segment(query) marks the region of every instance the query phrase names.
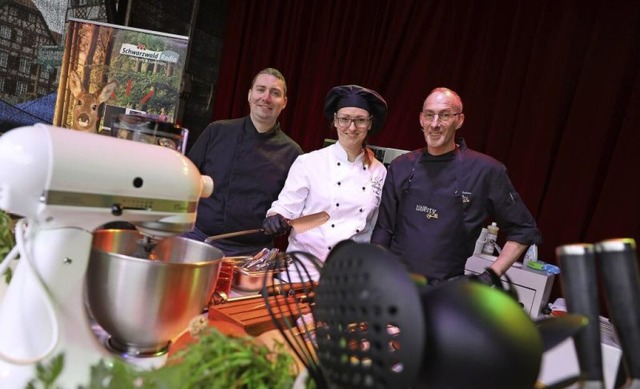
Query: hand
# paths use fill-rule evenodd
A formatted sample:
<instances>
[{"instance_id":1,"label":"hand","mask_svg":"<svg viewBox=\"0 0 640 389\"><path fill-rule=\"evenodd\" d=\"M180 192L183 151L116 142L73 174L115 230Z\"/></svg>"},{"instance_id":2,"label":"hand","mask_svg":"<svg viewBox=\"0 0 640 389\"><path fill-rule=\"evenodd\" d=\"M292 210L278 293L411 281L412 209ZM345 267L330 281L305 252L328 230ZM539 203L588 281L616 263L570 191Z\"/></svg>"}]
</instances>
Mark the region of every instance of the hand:
<instances>
[{"instance_id":1,"label":"hand","mask_svg":"<svg viewBox=\"0 0 640 389\"><path fill-rule=\"evenodd\" d=\"M502 287L500 279L494 271L490 269L487 269L482 273L478 275L473 277L475 280L479 281L479 282L491 287L494 286L498 286Z\"/></svg>"},{"instance_id":2,"label":"hand","mask_svg":"<svg viewBox=\"0 0 640 389\"><path fill-rule=\"evenodd\" d=\"M272 215L265 218L263 222L263 227L265 234L274 235L280 235L285 233L289 231L290 227L287 219L281 215L276 213Z\"/></svg>"}]
</instances>

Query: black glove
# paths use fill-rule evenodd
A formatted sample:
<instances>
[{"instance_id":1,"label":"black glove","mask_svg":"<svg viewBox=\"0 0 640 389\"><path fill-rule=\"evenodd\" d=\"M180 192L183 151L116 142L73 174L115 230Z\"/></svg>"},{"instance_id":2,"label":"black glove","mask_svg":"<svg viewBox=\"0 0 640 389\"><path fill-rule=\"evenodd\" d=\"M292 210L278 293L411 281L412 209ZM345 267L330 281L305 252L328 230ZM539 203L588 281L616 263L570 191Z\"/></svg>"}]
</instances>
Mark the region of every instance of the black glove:
<instances>
[{"instance_id":1,"label":"black glove","mask_svg":"<svg viewBox=\"0 0 640 389\"><path fill-rule=\"evenodd\" d=\"M474 277L476 280L488 286L502 286L500 279L494 271L490 269L487 269L482 273Z\"/></svg>"},{"instance_id":2,"label":"black glove","mask_svg":"<svg viewBox=\"0 0 640 389\"><path fill-rule=\"evenodd\" d=\"M263 227L265 234L274 235L280 235L285 233L289 231L290 226L286 218L279 214L273 214L275 215L268 216L264 219L263 223Z\"/></svg>"}]
</instances>

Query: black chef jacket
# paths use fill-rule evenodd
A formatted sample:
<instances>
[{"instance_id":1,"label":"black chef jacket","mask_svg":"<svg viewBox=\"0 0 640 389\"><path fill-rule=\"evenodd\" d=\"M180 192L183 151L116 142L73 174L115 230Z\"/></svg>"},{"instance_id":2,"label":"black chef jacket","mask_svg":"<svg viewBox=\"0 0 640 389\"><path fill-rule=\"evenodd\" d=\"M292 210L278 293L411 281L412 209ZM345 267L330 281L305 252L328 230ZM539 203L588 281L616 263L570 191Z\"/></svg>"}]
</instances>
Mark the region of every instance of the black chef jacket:
<instances>
[{"instance_id":1,"label":"black chef jacket","mask_svg":"<svg viewBox=\"0 0 640 389\"><path fill-rule=\"evenodd\" d=\"M462 138L458 138L456 151L440 156L430 156L424 148L399 156L390 164L384 186L378 220L372 236L372 243L387 247L405 261L410 271L426 275L430 279L440 280L464 274L466 259L473 254L474 247L481 230L488 220L496 221L506 239L526 245L539 244L542 239L533 217L521 200L508 177L506 167L495 159L481 153L468 149Z\"/></svg>"},{"instance_id":2,"label":"black chef jacket","mask_svg":"<svg viewBox=\"0 0 640 389\"><path fill-rule=\"evenodd\" d=\"M198 168L202 174L212 177L214 181L214 190L211 196L200 200L197 211L196 229L207 236L249 229L261 228L266 212L277 197L283 186L292 163L302 152L301 147L281 130L279 123L269 132L259 133L248 116L243 118L213 122L207 127L194 143L187 156ZM211 242L220 248L227 256L255 254L262 248L274 246L272 236L258 233Z\"/></svg>"}]
</instances>

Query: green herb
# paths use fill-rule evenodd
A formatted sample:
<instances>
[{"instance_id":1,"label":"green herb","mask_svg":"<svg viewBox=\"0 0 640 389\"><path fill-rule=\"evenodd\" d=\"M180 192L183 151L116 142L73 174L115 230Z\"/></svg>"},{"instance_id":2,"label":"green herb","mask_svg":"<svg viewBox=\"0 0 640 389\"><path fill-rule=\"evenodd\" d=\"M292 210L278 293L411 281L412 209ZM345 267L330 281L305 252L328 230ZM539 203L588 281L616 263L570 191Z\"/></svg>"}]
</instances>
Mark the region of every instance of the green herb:
<instances>
[{"instance_id":1,"label":"green herb","mask_svg":"<svg viewBox=\"0 0 640 389\"><path fill-rule=\"evenodd\" d=\"M209 327L200 334L198 342L174 354L163 368L152 373L145 379L151 384L150 388L268 388L284 388L293 386L296 366L293 357L285 351L284 345L280 343L275 343L275 349L271 350L265 346L256 343L255 339L248 337L230 337L223 334L213 328Z\"/></svg>"},{"instance_id":2,"label":"green herb","mask_svg":"<svg viewBox=\"0 0 640 389\"><path fill-rule=\"evenodd\" d=\"M15 243L13 235L13 222L9 214L5 213L4 211L0 210L0 262L2 262L6 256L11 250L14 247ZM6 283L8 284L10 280L12 275L11 268L7 268L6 272L2 275L0 275L4 277Z\"/></svg>"},{"instance_id":3,"label":"green herb","mask_svg":"<svg viewBox=\"0 0 640 389\"><path fill-rule=\"evenodd\" d=\"M64 364L64 355L60 354L52 358L51 362L46 365L39 363L36 366L36 378L30 381L27 385L27 389L56 389L60 387L55 386L55 382L62 371Z\"/></svg>"},{"instance_id":4,"label":"green herb","mask_svg":"<svg viewBox=\"0 0 640 389\"><path fill-rule=\"evenodd\" d=\"M251 337L230 337L211 327L207 327L198 335L198 341L170 356L165 366L155 370L139 370L123 361L118 359L102 361L91 367L91 380L88 386L80 386L81 389L188 389L202 388L253 389L289 388L293 386L297 371L295 362L282 343L276 343L273 350L259 344ZM43 366L38 365L36 379L29 383L29 389L52 389L56 379L62 369L63 359L57 356L49 365Z\"/></svg>"}]
</instances>

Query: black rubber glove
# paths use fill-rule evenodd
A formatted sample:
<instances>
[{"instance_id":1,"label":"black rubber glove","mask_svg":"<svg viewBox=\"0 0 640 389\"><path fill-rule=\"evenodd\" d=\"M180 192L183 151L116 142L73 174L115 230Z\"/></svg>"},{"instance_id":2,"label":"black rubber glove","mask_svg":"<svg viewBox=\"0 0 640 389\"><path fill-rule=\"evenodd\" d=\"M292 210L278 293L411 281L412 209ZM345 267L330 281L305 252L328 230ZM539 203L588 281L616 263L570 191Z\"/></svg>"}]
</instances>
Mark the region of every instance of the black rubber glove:
<instances>
[{"instance_id":1,"label":"black rubber glove","mask_svg":"<svg viewBox=\"0 0 640 389\"><path fill-rule=\"evenodd\" d=\"M476 280L488 286L500 286L501 288L501 283L500 279L497 275L493 270L487 269L482 273L474 277Z\"/></svg>"},{"instance_id":2,"label":"black rubber glove","mask_svg":"<svg viewBox=\"0 0 640 389\"><path fill-rule=\"evenodd\" d=\"M263 223L263 227L265 234L274 235L280 235L285 233L289 231L290 227L286 218L279 214L273 214L275 215L268 216L264 219Z\"/></svg>"}]
</instances>

